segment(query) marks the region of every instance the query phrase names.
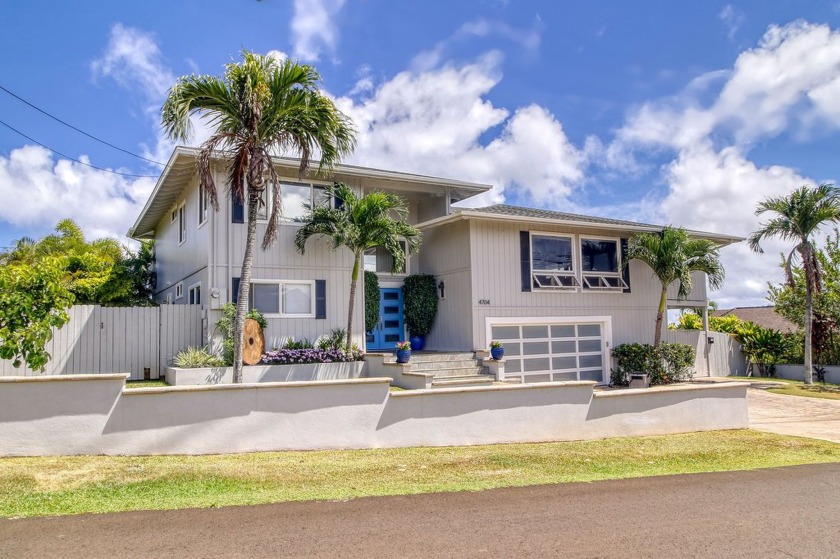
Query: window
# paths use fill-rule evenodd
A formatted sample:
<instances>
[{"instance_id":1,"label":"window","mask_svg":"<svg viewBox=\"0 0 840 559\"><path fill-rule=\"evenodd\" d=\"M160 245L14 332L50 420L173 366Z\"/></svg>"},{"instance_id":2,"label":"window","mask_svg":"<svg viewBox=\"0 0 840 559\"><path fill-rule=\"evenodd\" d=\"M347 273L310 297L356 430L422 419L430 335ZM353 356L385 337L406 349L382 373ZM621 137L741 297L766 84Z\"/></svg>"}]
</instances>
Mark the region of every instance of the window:
<instances>
[{"instance_id":1,"label":"window","mask_svg":"<svg viewBox=\"0 0 840 559\"><path fill-rule=\"evenodd\" d=\"M209 211L208 207L209 205L209 198L206 190L201 184L199 187L198 212L198 221L199 227L204 224L207 220Z\"/></svg>"},{"instance_id":2,"label":"window","mask_svg":"<svg viewBox=\"0 0 840 559\"><path fill-rule=\"evenodd\" d=\"M587 289L613 291L623 291L627 286L620 274L621 270L619 241L615 239L581 238L580 242L581 250L581 263L583 288Z\"/></svg>"},{"instance_id":3,"label":"window","mask_svg":"<svg viewBox=\"0 0 840 559\"><path fill-rule=\"evenodd\" d=\"M280 182L281 196L281 216L284 221L300 221L305 215L309 207L328 204L330 200L326 195L326 187L307 183L291 182ZM268 220L269 212L272 196L271 188L267 186L262 197L263 204L258 211L258 220Z\"/></svg>"},{"instance_id":4,"label":"window","mask_svg":"<svg viewBox=\"0 0 840 559\"><path fill-rule=\"evenodd\" d=\"M315 317L315 281L285 281L253 283L251 289L250 305L252 309L256 309L266 315L278 315L284 317Z\"/></svg>"},{"instance_id":5,"label":"window","mask_svg":"<svg viewBox=\"0 0 840 559\"><path fill-rule=\"evenodd\" d=\"M201 285L200 283L190 287L188 293L188 300L189 304L194 305L201 305Z\"/></svg>"},{"instance_id":6,"label":"window","mask_svg":"<svg viewBox=\"0 0 840 559\"><path fill-rule=\"evenodd\" d=\"M538 234L532 234L531 239L531 268L533 287L540 289L555 289L559 290L574 289L579 286L575 270L573 243L573 238L569 236Z\"/></svg>"},{"instance_id":7,"label":"window","mask_svg":"<svg viewBox=\"0 0 840 559\"><path fill-rule=\"evenodd\" d=\"M376 247L365 252L363 262L364 266L364 270L383 273L406 274L408 259L407 257L404 265L401 270L393 271L394 260L390 253L383 247ZM406 252L406 245L405 241L400 241L403 251Z\"/></svg>"},{"instance_id":8,"label":"window","mask_svg":"<svg viewBox=\"0 0 840 559\"><path fill-rule=\"evenodd\" d=\"M175 299L179 299L183 297L183 284L184 283L180 282L176 284L175 289Z\"/></svg>"},{"instance_id":9,"label":"window","mask_svg":"<svg viewBox=\"0 0 840 559\"><path fill-rule=\"evenodd\" d=\"M186 220L185 207L183 203L182 203L177 210L178 214L178 235L179 245L184 243L186 240Z\"/></svg>"}]
</instances>

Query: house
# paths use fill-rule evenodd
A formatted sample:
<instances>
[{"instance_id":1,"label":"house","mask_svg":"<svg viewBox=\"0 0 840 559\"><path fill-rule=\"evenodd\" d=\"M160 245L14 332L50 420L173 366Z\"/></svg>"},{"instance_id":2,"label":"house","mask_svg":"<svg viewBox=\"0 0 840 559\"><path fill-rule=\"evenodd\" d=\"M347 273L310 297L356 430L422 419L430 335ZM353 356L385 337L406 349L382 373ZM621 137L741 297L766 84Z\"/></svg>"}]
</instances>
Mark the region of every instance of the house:
<instances>
[{"instance_id":1,"label":"house","mask_svg":"<svg viewBox=\"0 0 840 559\"><path fill-rule=\"evenodd\" d=\"M409 206L409 221L424 233L420 253L409 258L403 274L390 274L391 262L385 250L372 250L364 258L365 268L380 275L380 321L375 331L364 334L363 289L357 291L354 341L369 352L388 350L404 338L401 283L407 274L426 273L435 275L441 289L437 321L427 341L427 350L466 351L486 347L493 338L506 344L506 377L528 381L583 379L606 382L609 377L609 351L614 345L627 342L651 342L660 288L645 264L635 261L622 268L622 255L628 239L633 233L662 231L662 226L505 205L468 209L451 206L490 189L489 185L339 164L326 180L312 175L297 179L297 160L277 158L275 162L282 184L284 220L274 247L254 254L251 303L268 318L267 345L278 345L286 337L316 339L331 329L345 326L352 262L350 251L332 249L325 239L310 240L305 256L297 253L292 242L306 203L323 203L323 189L333 181L341 181L363 193L378 189L403 196ZM244 207L226 195L223 167L214 170L220 193L220 212L214 212L199 187L196 169L197 149L177 147L148 201L128 235L136 239L154 239L157 280L155 300L164 303L203 305L206 334L210 336L223 304L234 299L238 286L246 232ZM700 273L687 300L678 301L674 287L667 301L671 307L707 307L706 280ZM741 240L737 237L700 232L691 233L724 245ZM264 223L258 223L258 239L266 229Z\"/></svg>"},{"instance_id":2,"label":"house","mask_svg":"<svg viewBox=\"0 0 840 559\"><path fill-rule=\"evenodd\" d=\"M730 309L719 309L712 312L712 316L720 317L727 316L736 316L741 320L745 322L749 321L764 328L780 331L784 333L796 332L799 328L792 322L777 313L774 306L769 306L746 307L737 307Z\"/></svg>"}]
</instances>

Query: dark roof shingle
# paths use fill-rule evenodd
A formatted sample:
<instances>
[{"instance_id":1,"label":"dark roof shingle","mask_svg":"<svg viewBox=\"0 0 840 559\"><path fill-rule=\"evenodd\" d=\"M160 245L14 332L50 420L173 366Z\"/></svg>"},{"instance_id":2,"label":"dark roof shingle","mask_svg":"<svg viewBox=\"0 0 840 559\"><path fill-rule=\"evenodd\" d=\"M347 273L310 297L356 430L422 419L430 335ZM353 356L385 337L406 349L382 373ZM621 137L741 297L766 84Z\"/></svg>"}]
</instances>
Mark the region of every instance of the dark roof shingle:
<instances>
[{"instance_id":1,"label":"dark roof shingle","mask_svg":"<svg viewBox=\"0 0 840 559\"><path fill-rule=\"evenodd\" d=\"M762 306L760 307L737 307L730 309L721 309L713 311L712 315L720 317L733 315L744 321L750 321L761 327L776 330L783 332L793 332L798 329L796 325L777 313L776 314L774 306Z\"/></svg>"}]
</instances>

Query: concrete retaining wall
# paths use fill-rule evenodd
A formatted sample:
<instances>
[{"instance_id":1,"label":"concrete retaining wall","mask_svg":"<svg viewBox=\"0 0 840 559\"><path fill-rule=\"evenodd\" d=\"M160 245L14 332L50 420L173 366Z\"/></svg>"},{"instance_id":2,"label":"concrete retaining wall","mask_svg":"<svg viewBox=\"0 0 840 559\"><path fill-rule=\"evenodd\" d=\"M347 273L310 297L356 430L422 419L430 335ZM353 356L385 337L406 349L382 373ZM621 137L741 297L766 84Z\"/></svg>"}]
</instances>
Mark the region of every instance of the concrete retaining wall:
<instances>
[{"instance_id":1,"label":"concrete retaining wall","mask_svg":"<svg viewBox=\"0 0 840 559\"><path fill-rule=\"evenodd\" d=\"M777 365L776 369L776 373L780 378L796 380L802 380L804 376L804 365L800 364L787 364L783 365ZM825 367L826 371L825 379L827 383L840 384L840 366L830 366ZM816 382L816 375L814 372L814 379Z\"/></svg>"},{"instance_id":2,"label":"concrete retaining wall","mask_svg":"<svg viewBox=\"0 0 840 559\"><path fill-rule=\"evenodd\" d=\"M289 365L259 365L243 367L243 383L249 383L334 380L359 378L363 373L364 361L352 362L321 363ZM187 369L170 367L166 369L166 382L173 386L232 384L233 372L232 367L205 368L197 368Z\"/></svg>"},{"instance_id":3,"label":"concrete retaining wall","mask_svg":"<svg viewBox=\"0 0 840 559\"><path fill-rule=\"evenodd\" d=\"M574 382L426 390L389 393L389 378L156 388L123 390L125 375L82 375L53 377L0 378L0 455L127 454L194 454L306 449L458 445L569 440L629 435L649 435L747 427L746 383L729 383L593 393L593 382Z\"/></svg>"}]
</instances>

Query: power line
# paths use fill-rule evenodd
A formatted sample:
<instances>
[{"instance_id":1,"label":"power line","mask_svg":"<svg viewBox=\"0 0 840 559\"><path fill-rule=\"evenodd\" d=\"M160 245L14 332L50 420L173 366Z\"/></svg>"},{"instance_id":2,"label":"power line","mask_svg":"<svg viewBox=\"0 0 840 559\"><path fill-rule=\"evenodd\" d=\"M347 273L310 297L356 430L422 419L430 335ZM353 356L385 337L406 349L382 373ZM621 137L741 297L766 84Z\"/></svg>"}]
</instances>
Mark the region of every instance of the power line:
<instances>
[{"instance_id":1,"label":"power line","mask_svg":"<svg viewBox=\"0 0 840 559\"><path fill-rule=\"evenodd\" d=\"M154 175L134 174L124 173L103 168L78 160L55 150L41 143L4 122L0 119L0 124L39 146L52 152L61 157L80 164L97 170L122 176L136 178L157 178L159 175Z\"/></svg>"},{"instance_id":2,"label":"power line","mask_svg":"<svg viewBox=\"0 0 840 559\"><path fill-rule=\"evenodd\" d=\"M165 167L166 164L153 160L147 158L115 145L86 132L38 107L21 97L1 85L0 89L21 102L50 118L88 137L100 143L124 153L153 164L159 165Z\"/></svg>"}]
</instances>

